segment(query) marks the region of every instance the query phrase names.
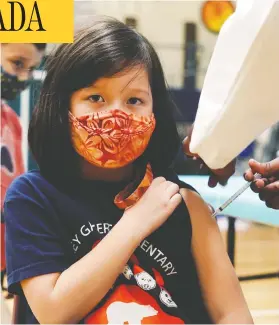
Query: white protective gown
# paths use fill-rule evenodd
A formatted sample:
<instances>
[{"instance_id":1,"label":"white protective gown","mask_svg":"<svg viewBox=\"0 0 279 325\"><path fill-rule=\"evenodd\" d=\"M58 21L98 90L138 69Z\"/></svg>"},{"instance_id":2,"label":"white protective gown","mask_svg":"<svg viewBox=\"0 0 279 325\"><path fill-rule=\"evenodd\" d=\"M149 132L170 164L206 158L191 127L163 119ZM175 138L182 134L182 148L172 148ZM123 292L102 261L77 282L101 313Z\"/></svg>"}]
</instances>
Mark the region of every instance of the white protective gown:
<instances>
[{"instance_id":1,"label":"white protective gown","mask_svg":"<svg viewBox=\"0 0 279 325\"><path fill-rule=\"evenodd\" d=\"M279 0L237 0L235 13L225 22L219 35L207 73L201 95L190 146L190 150L200 156L210 168L215 169L224 167L254 140L260 134L279 120Z\"/></svg>"}]
</instances>

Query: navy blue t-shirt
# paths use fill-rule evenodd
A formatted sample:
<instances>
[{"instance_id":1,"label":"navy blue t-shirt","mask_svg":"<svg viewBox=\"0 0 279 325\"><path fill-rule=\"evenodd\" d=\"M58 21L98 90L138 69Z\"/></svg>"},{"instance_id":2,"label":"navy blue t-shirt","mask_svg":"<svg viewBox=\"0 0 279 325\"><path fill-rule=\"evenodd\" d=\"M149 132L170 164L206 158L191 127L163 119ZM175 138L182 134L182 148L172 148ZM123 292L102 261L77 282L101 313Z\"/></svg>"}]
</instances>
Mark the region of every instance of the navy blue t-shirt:
<instances>
[{"instance_id":1,"label":"navy blue t-shirt","mask_svg":"<svg viewBox=\"0 0 279 325\"><path fill-rule=\"evenodd\" d=\"M29 306L22 292L20 281L32 277L57 272L62 272L68 268L93 249L121 218L123 211L117 208L113 202L114 197L126 184L119 183L96 181L80 181L68 191L63 191L52 184L43 177L39 171L31 171L16 179L7 192L4 209L6 224L6 250L8 282L9 292L23 296L21 302L24 306L24 323L38 323ZM150 322L155 323L159 316L167 323L207 323L211 322L203 302L199 283L191 249L191 226L190 217L186 206L183 202L166 222L140 244L111 289L102 300L80 323L95 323L106 317L103 323L114 322L131 322L139 321L145 317L150 317ZM128 318L116 319L115 310L120 308L124 310L137 308L137 313L143 313L138 320ZM189 185L182 183L172 171L169 170L156 176L163 176L167 179L177 183L182 187L192 189ZM119 301L118 296L125 297L125 301Z\"/></svg>"}]
</instances>

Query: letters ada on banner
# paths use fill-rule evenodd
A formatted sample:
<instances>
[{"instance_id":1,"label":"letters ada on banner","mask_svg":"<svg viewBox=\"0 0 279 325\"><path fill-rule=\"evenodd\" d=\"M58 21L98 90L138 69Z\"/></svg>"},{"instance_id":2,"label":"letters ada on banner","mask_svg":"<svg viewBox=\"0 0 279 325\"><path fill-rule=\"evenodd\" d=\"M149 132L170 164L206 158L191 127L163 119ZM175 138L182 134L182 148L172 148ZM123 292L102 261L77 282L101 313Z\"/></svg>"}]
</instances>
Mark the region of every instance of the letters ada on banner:
<instances>
[{"instance_id":1,"label":"letters ada on banner","mask_svg":"<svg viewBox=\"0 0 279 325\"><path fill-rule=\"evenodd\" d=\"M14 1L0 0L0 43L69 43L73 42L74 26L74 12L73 8L74 4L74 0L35 0L20 0Z\"/></svg>"}]
</instances>

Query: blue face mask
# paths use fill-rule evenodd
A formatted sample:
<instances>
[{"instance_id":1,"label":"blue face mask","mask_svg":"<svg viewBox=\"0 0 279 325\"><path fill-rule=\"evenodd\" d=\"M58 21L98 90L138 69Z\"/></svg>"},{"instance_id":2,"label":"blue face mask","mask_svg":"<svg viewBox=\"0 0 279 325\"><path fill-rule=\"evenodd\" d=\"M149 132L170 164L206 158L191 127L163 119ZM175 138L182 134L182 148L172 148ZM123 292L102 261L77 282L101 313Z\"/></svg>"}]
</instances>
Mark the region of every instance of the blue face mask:
<instances>
[{"instance_id":1,"label":"blue face mask","mask_svg":"<svg viewBox=\"0 0 279 325\"><path fill-rule=\"evenodd\" d=\"M18 94L28 87L31 81L31 79L29 79L24 81L20 81L16 75L12 75L6 72L1 65L1 98L2 98L6 100L12 100L16 98Z\"/></svg>"}]
</instances>

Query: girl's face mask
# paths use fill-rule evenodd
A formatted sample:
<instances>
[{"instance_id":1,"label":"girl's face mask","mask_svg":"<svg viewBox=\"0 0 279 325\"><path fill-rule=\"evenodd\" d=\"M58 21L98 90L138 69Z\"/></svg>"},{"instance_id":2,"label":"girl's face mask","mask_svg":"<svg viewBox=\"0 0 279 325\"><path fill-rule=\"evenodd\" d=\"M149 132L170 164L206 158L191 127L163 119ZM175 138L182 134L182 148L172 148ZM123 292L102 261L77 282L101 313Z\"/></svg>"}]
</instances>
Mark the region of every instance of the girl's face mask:
<instances>
[{"instance_id":1,"label":"girl's face mask","mask_svg":"<svg viewBox=\"0 0 279 325\"><path fill-rule=\"evenodd\" d=\"M106 168L117 168L122 167L136 160L146 149L156 125L154 114L149 117L143 116L139 116L132 114L127 114L120 110L113 110L90 114L80 117L76 117L69 111L69 118L73 145L78 154L90 163L96 166Z\"/></svg>"},{"instance_id":2,"label":"girl's face mask","mask_svg":"<svg viewBox=\"0 0 279 325\"><path fill-rule=\"evenodd\" d=\"M1 98L5 99L6 100L12 100L16 98L18 94L28 87L31 81L31 79L29 79L24 81L20 81L16 75L12 75L8 73L1 67Z\"/></svg>"}]
</instances>

